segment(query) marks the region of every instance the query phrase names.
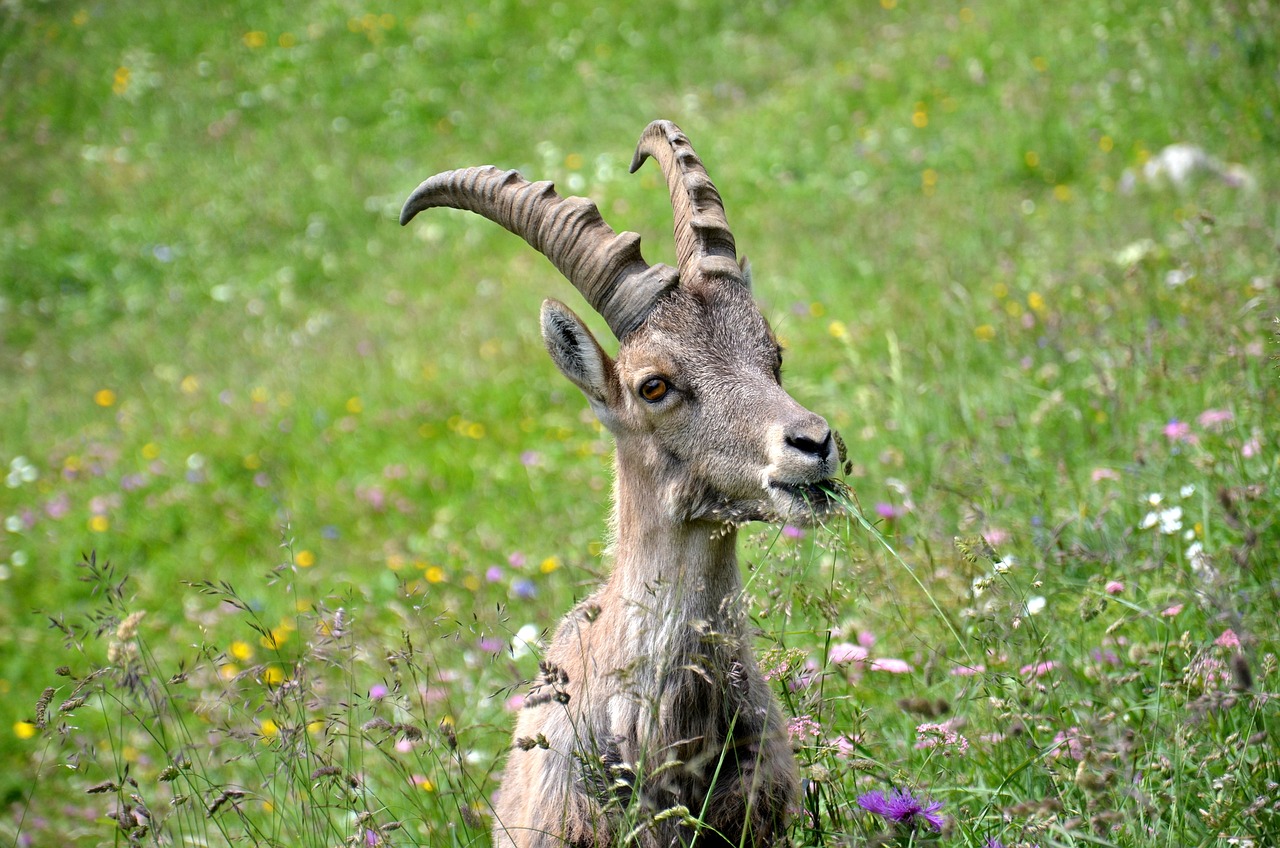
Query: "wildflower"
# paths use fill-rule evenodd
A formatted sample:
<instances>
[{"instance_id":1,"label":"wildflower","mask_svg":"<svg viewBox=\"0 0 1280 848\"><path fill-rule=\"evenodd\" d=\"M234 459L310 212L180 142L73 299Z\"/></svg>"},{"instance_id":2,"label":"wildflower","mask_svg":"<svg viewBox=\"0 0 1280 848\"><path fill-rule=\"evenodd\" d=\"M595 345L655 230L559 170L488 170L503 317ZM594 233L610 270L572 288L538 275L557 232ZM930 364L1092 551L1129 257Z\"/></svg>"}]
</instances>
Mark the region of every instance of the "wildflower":
<instances>
[{"instance_id":1,"label":"wildflower","mask_svg":"<svg viewBox=\"0 0 1280 848\"><path fill-rule=\"evenodd\" d=\"M792 539L801 539L804 535L804 531L800 528L790 525L785 525L782 530L783 536Z\"/></svg>"},{"instance_id":2,"label":"wildflower","mask_svg":"<svg viewBox=\"0 0 1280 848\"><path fill-rule=\"evenodd\" d=\"M904 508L885 502L877 502L874 508L877 516L887 521L892 521L902 517L906 513Z\"/></svg>"},{"instance_id":3,"label":"wildflower","mask_svg":"<svg viewBox=\"0 0 1280 848\"><path fill-rule=\"evenodd\" d=\"M1202 427L1212 427L1216 425L1232 421L1234 417L1233 413L1229 410L1219 409L1207 409L1197 417L1197 423Z\"/></svg>"},{"instance_id":4,"label":"wildflower","mask_svg":"<svg viewBox=\"0 0 1280 848\"><path fill-rule=\"evenodd\" d=\"M389 691L387 686L380 684L374 684L369 691L369 699L373 701L377 701L386 697Z\"/></svg>"},{"instance_id":5,"label":"wildflower","mask_svg":"<svg viewBox=\"0 0 1280 848\"><path fill-rule=\"evenodd\" d=\"M1191 431L1190 424L1176 419L1171 419L1164 427L1162 432L1170 442L1181 442L1190 444L1194 444L1198 442L1198 438Z\"/></svg>"},{"instance_id":6,"label":"wildflower","mask_svg":"<svg viewBox=\"0 0 1280 848\"><path fill-rule=\"evenodd\" d=\"M870 670L875 671L882 671L897 674L910 673L913 669L906 661L895 658L875 658L870 665Z\"/></svg>"},{"instance_id":7,"label":"wildflower","mask_svg":"<svg viewBox=\"0 0 1280 848\"><path fill-rule=\"evenodd\" d=\"M1082 734L1079 727L1073 726L1066 730L1057 732L1053 741L1054 748L1051 755L1056 758L1064 754L1077 761L1083 761L1085 757L1085 743L1086 739Z\"/></svg>"},{"instance_id":8,"label":"wildflower","mask_svg":"<svg viewBox=\"0 0 1280 848\"><path fill-rule=\"evenodd\" d=\"M1216 646L1227 648L1236 648L1240 647L1240 641L1237 635L1232 629L1228 628L1213 642Z\"/></svg>"},{"instance_id":9,"label":"wildflower","mask_svg":"<svg viewBox=\"0 0 1280 848\"><path fill-rule=\"evenodd\" d=\"M794 716L788 722L788 736L792 740L802 739L807 736L817 737L821 735L821 724L808 715Z\"/></svg>"},{"instance_id":10,"label":"wildflower","mask_svg":"<svg viewBox=\"0 0 1280 848\"><path fill-rule=\"evenodd\" d=\"M965 737L957 733L954 728L954 720L949 720L941 723L922 723L916 727L917 740L914 748L921 749L941 748L944 755L948 756L952 753L963 754L968 750L969 742Z\"/></svg>"},{"instance_id":11,"label":"wildflower","mask_svg":"<svg viewBox=\"0 0 1280 848\"><path fill-rule=\"evenodd\" d=\"M1141 529L1149 529L1153 527L1158 527L1160 533L1164 535L1172 535L1178 533L1182 528L1182 521L1183 511L1181 507L1175 506L1167 509L1151 511L1146 514L1139 525Z\"/></svg>"},{"instance_id":12,"label":"wildflower","mask_svg":"<svg viewBox=\"0 0 1280 848\"><path fill-rule=\"evenodd\" d=\"M495 565L490 567L486 570L485 577L486 581L492 583L500 582L503 577L503 573L501 567Z\"/></svg>"},{"instance_id":13,"label":"wildflower","mask_svg":"<svg viewBox=\"0 0 1280 848\"><path fill-rule=\"evenodd\" d=\"M526 578L518 578L511 583L511 593L518 598L525 599L531 599L537 596L537 588L532 581Z\"/></svg>"},{"instance_id":14,"label":"wildflower","mask_svg":"<svg viewBox=\"0 0 1280 848\"><path fill-rule=\"evenodd\" d=\"M967 665L960 665L952 668L950 673L954 676L973 676L981 674L985 672L986 668L984 664L976 664L971 666Z\"/></svg>"},{"instance_id":15,"label":"wildflower","mask_svg":"<svg viewBox=\"0 0 1280 848\"><path fill-rule=\"evenodd\" d=\"M1186 484L1180 488L1179 495L1185 499L1195 494L1196 488L1194 484Z\"/></svg>"},{"instance_id":16,"label":"wildflower","mask_svg":"<svg viewBox=\"0 0 1280 848\"><path fill-rule=\"evenodd\" d=\"M1045 609L1047 602L1043 596L1033 596L1027 600L1025 606L1027 614L1031 615L1035 615L1041 612Z\"/></svg>"},{"instance_id":17,"label":"wildflower","mask_svg":"<svg viewBox=\"0 0 1280 848\"><path fill-rule=\"evenodd\" d=\"M1255 435L1242 445L1241 450L1241 455L1245 458L1252 458L1260 453L1261 447L1259 438Z\"/></svg>"},{"instance_id":18,"label":"wildflower","mask_svg":"<svg viewBox=\"0 0 1280 848\"><path fill-rule=\"evenodd\" d=\"M873 814L893 822L909 826L913 830L920 828L919 819L935 831L940 832L945 821L944 817L938 814L943 803L924 799L917 799L906 790L893 790L889 793L879 792L872 792L859 796L856 800L857 804Z\"/></svg>"},{"instance_id":19,"label":"wildflower","mask_svg":"<svg viewBox=\"0 0 1280 848\"><path fill-rule=\"evenodd\" d=\"M1091 474L1091 481L1095 483L1105 480L1119 480L1121 475L1112 469L1104 467L1098 467L1093 470Z\"/></svg>"},{"instance_id":20,"label":"wildflower","mask_svg":"<svg viewBox=\"0 0 1280 848\"><path fill-rule=\"evenodd\" d=\"M1040 677L1054 669L1058 664L1054 661L1051 660L1025 665L1020 669L1019 673L1024 676L1029 675L1033 677Z\"/></svg>"},{"instance_id":21,"label":"wildflower","mask_svg":"<svg viewBox=\"0 0 1280 848\"><path fill-rule=\"evenodd\" d=\"M1176 604L1164 609L1161 613L1162 616L1167 617L1173 617L1179 614L1183 610L1184 606L1183 604Z\"/></svg>"},{"instance_id":22,"label":"wildflower","mask_svg":"<svg viewBox=\"0 0 1280 848\"><path fill-rule=\"evenodd\" d=\"M1113 580L1105 583L1104 591L1109 595L1117 595L1122 593L1125 589L1125 584L1122 582L1117 580Z\"/></svg>"},{"instance_id":23,"label":"wildflower","mask_svg":"<svg viewBox=\"0 0 1280 848\"><path fill-rule=\"evenodd\" d=\"M864 661L868 655L867 649L861 646L842 642L831 646L828 655L828 662L836 664L840 664Z\"/></svg>"}]
</instances>

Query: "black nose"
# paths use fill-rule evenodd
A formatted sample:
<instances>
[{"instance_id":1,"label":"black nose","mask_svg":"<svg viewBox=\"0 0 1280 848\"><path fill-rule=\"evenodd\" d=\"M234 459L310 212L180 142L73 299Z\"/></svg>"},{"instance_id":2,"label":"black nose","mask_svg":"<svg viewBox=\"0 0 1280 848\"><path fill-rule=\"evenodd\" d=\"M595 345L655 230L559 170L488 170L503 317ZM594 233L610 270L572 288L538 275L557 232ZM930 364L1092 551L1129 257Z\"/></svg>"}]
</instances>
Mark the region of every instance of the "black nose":
<instances>
[{"instance_id":1,"label":"black nose","mask_svg":"<svg viewBox=\"0 0 1280 848\"><path fill-rule=\"evenodd\" d=\"M830 429L824 429L819 433L791 433L786 438L786 443L791 447L801 452L825 458L830 453L832 436Z\"/></svg>"}]
</instances>

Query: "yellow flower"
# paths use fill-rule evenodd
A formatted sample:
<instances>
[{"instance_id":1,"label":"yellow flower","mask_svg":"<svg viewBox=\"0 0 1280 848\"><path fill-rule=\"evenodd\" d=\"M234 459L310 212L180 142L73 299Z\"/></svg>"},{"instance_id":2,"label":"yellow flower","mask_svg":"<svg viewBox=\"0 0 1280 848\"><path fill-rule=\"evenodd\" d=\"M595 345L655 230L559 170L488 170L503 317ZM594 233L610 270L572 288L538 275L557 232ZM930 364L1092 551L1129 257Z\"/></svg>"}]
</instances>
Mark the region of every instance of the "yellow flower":
<instances>
[{"instance_id":1,"label":"yellow flower","mask_svg":"<svg viewBox=\"0 0 1280 848\"><path fill-rule=\"evenodd\" d=\"M583 166L584 161L582 155L578 153L571 153L566 156L565 163L566 167L570 170L580 170Z\"/></svg>"},{"instance_id":2,"label":"yellow flower","mask_svg":"<svg viewBox=\"0 0 1280 848\"><path fill-rule=\"evenodd\" d=\"M250 399L257 404L262 404L267 402L270 398L269 393L265 387L254 387L250 394Z\"/></svg>"},{"instance_id":3,"label":"yellow flower","mask_svg":"<svg viewBox=\"0 0 1280 848\"><path fill-rule=\"evenodd\" d=\"M540 565L540 569L543 574L549 574L556 570L561 565L557 557L552 556L544 559Z\"/></svg>"},{"instance_id":4,"label":"yellow flower","mask_svg":"<svg viewBox=\"0 0 1280 848\"><path fill-rule=\"evenodd\" d=\"M1100 150L1105 153L1111 151L1114 146L1114 141L1109 135L1103 135L1099 140L1098 145Z\"/></svg>"},{"instance_id":5,"label":"yellow flower","mask_svg":"<svg viewBox=\"0 0 1280 848\"><path fill-rule=\"evenodd\" d=\"M295 555L295 563L298 567L307 568L313 566L317 560L314 553L309 550L302 550Z\"/></svg>"},{"instance_id":6,"label":"yellow flower","mask_svg":"<svg viewBox=\"0 0 1280 848\"><path fill-rule=\"evenodd\" d=\"M1055 186L1053 191L1055 199L1061 202L1065 202L1070 200L1072 196L1072 192L1070 186L1063 184L1059 184Z\"/></svg>"},{"instance_id":7,"label":"yellow flower","mask_svg":"<svg viewBox=\"0 0 1280 848\"><path fill-rule=\"evenodd\" d=\"M272 719L263 719L260 724L260 730L263 735L268 737L276 735L279 731L277 724Z\"/></svg>"},{"instance_id":8,"label":"yellow flower","mask_svg":"<svg viewBox=\"0 0 1280 848\"><path fill-rule=\"evenodd\" d=\"M253 656L253 649L249 644L243 641L235 641L231 644L230 651L231 656L240 661L249 661Z\"/></svg>"},{"instance_id":9,"label":"yellow flower","mask_svg":"<svg viewBox=\"0 0 1280 848\"><path fill-rule=\"evenodd\" d=\"M231 663L227 663L219 666L218 670L219 676L225 681L231 681L238 675L240 670L237 665Z\"/></svg>"},{"instance_id":10,"label":"yellow flower","mask_svg":"<svg viewBox=\"0 0 1280 848\"><path fill-rule=\"evenodd\" d=\"M285 676L283 670L278 666L272 665L263 670L263 679L265 683L271 686L279 685L284 680Z\"/></svg>"},{"instance_id":11,"label":"yellow flower","mask_svg":"<svg viewBox=\"0 0 1280 848\"><path fill-rule=\"evenodd\" d=\"M981 341L989 341L995 338L996 332L994 327L988 324L984 324L975 328L975 336Z\"/></svg>"},{"instance_id":12,"label":"yellow flower","mask_svg":"<svg viewBox=\"0 0 1280 848\"><path fill-rule=\"evenodd\" d=\"M105 408L113 406L116 402L117 398L116 393L110 389L103 389L97 391L94 396L94 402L98 405Z\"/></svg>"},{"instance_id":13,"label":"yellow flower","mask_svg":"<svg viewBox=\"0 0 1280 848\"><path fill-rule=\"evenodd\" d=\"M127 91L131 74L127 67L118 67L113 76L113 84L112 89L114 94L118 95L122 95Z\"/></svg>"},{"instance_id":14,"label":"yellow flower","mask_svg":"<svg viewBox=\"0 0 1280 848\"><path fill-rule=\"evenodd\" d=\"M345 407L347 412L351 414L358 414L362 412L363 408L362 400L357 396L348 399Z\"/></svg>"},{"instance_id":15,"label":"yellow flower","mask_svg":"<svg viewBox=\"0 0 1280 848\"><path fill-rule=\"evenodd\" d=\"M1035 169L1038 166L1040 161L1038 153L1034 151L1027 151L1024 155L1024 161L1027 167Z\"/></svg>"},{"instance_id":16,"label":"yellow flower","mask_svg":"<svg viewBox=\"0 0 1280 848\"><path fill-rule=\"evenodd\" d=\"M424 576L427 581L434 584L445 581L445 572L440 566L431 565L425 571Z\"/></svg>"},{"instance_id":17,"label":"yellow flower","mask_svg":"<svg viewBox=\"0 0 1280 848\"><path fill-rule=\"evenodd\" d=\"M200 383L199 378L194 375L186 375L181 381L179 385L180 390L185 394L193 394L199 390Z\"/></svg>"},{"instance_id":18,"label":"yellow flower","mask_svg":"<svg viewBox=\"0 0 1280 848\"><path fill-rule=\"evenodd\" d=\"M828 326L828 331L831 336L838 339L842 339L847 338L848 334L847 327L844 322L836 320L831 322Z\"/></svg>"},{"instance_id":19,"label":"yellow flower","mask_svg":"<svg viewBox=\"0 0 1280 848\"><path fill-rule=\"evenodd\" d=\"M149 442L143 445L141 449L141 453L144 458L150 460L156 459L160 454L160 449L158 445Z\"/></svg>"},{"instance_id":20,"label":"yellow flower","mask_svg":"<svg viewBox=\"0 0 1280 848\"><path fill-rule=\"evenodd\" d=\"M92 517L89 522L89 527L92 532L99 533L105 532L109 529L110 523L106 516L98 515Z\"/></svg>"},{"instance_id":21,"label":"yellow flower","mask_svg":"<svg viewBox=\"0 0 1280 848\"><path fill-rule=\"evenodd\" d=\"M33 738L37 733L38 729L36 725L30 722L24 721L18 721L13 726L14 733L20 740L25 740Z\"/></svg>"},{"instance_id":22,"label":"yellow flower","mask_svg":"<svg viewBox=\"0 0 1280 848\"><path fill-rule=\"evenodd\" d=\"M1043 296L1036 292L1031 292L1027 297L1027 303L1029 308L1039 314L1045 310L1045 302Z\"/></svg>"},{"instance_id":23,"label":"yellow flower","mask_svg":"<svg viewBox=\"0 0 1280 848\"><path fill-rule=\"evenodd\" d=\"M244 44L251 49L256 49L265 46L267 40L266 33L262 31L249 31L244 34L243 39Z\"/></svg>"},{"instance_id":24,"label":"yellow flower","mask_svg":"<svg viewBox=\"0 0 1280 848\"><path fill-rule=\"evenodd\" d=\"M435 784L429 779L425 777L418 777L415 781L416 785L423 791L428 792L433 792L435 789Z\"/></svg>"}]
</instances>

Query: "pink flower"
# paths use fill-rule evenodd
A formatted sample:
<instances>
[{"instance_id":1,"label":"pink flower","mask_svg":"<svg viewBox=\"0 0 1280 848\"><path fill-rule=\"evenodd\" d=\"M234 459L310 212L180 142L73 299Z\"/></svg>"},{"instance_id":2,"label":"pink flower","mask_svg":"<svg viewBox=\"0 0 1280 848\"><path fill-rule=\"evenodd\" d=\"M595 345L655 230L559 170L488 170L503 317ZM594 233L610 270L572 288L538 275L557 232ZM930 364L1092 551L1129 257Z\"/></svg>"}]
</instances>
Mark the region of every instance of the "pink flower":
<instances>
[{"instance_id":1,"label":"pink flower","mask_svg":"<svg viewBox=\"0 0 1280 848\"><path fill-rule=\"evenodd\" d=\"M1084 744L1079 727L1072 727L1067 730L1058 732L1055 736L1054 741L1055 748L1053 752L1054 758L1061 756L1064 752L1074 760L1081 762L1084 758Z\"/></svg>"},{"instance_id":2,"label":"pink flower","mask_svg":"<svg viewBox=\"0 0 1280 848\"><path fill-rule=\"evenodd\" d=\"M1162 616L1169 617L1173 617L1179 614L1184 609L1184 604L1176 604L1164 609L1161 613Z\"/></svg>"},{"instance_id":3,"label":"pink flower","mask_svg":"<svg viewBox=\"0 0 1280 848\"><path fill-rule=\"evenodd\" d=\"M966 738L955 731L955 718L942 723L922 723L916 727L917 741L914 748L923 749L942 748L944 755L948 756L952 753L963 754L969 749L969 743Z\"/></svg>"},{"instance_id":4,"label":"pink flower","mask_svg":"<svg viewBox=\"0 0 1280 848\"><path fill-rule=\"evenodd\" d=\"M802 715L791 718L788 722L788 732L789 736L792 740L801 739L807 736L818 737L821 733L821 725L809 715Z\"/></svg>"},{"instance_id":5,"label":"pink flower","mask_svg":"<svg viewBox=\"0 0 1280 848\"><path fill-rule=\"evenodd\" d=\"M1003 528L993 527L987 529L983 536L986 542L993 547L997 547L1003 544L1009 540L1010 536L1009 532Z\"/></svg>"},{"instance_id":6,"label":"pink flower","mask_svg":"<svg viewBox=\"0 0 1280 848\"><path fill-rule=\"evenodd\" d=\"M1033 677L1040 677L1052 670L1057 666L1056 662L1051 660L1025 665L1020 670L1020 675L1029 675Z\"/></svg>"},{"instance_id":7,"label":"pink flower","mask_svg":"<svg viewBox=\"0 0 1280 848\"><path fill-rule=\"evenodd\" d=\"M376 684L370 688L369 695L369 699L375 701L380 700L386 697L388 693L388 688L382 684Z\"/></svg>"},{"instance_id":8,"label":"pink flower","mask_svg":"<svg viewBox=\"0 0 1280 848\"><path fill-rule=\"evenodd\" d=\"M1192 444L1197 443L1198 439L1191 431L1190 425L1177 419L1171 419L1164 427L1162 432L1171 442L1182 442Z\"/></svg>"},{"instance_id":9,"label":"pink flower","mask_svg":"<svg viewBox=\"0 0 1280 848\"><path fill-rule=\"evenodd\" d=\"M1091 481L1095 483L1105 480L1119 480L1121 475L1114 470L1106 467L1098 467L1093 470L1091 474Z\"/></svg>"},{"instance_id":10,"label":"pink flower","mask_svg":"<svg viewBox=\"0 0 1280 848\"><path fill-rule=\"evenodd\" d=\"M1228 628L1215 640L1214 644L1220 647L1229 648L1236 648L1240 647L1240 642L1238 637L1232 629Z\"/></svg>"},{"instance_id":11,"label":"pink flower","mask_svg":"<svg viewBox=\"0 0 1280 848\"><path fill-rule=\"evenodd\" d=\"M790 525L785 525L782 530L783 537L784 536L791 539L798 539L803 538L804 532L802 528Z\"/></svg>"},{"instance_id":12,"label":"pink flower","mask_svg":"<svg viewBox=\"0 0 1280 848\"><path fill-rule=\"evenodd\" d=\"M875 634L870 631L862 630L857 635L858 644L865 648L869 648L875 645L876 639Z\"/></svg>"},{"instance_id":13,"label":"pink flower","mask_svg":"<svg viewBox=\"0 0 1280 848\"><path fill-rule=\"evenodd\" d=\"M1125 589L1125 584L1122 582L1117 580L1113 580L1106 583L1104 590L1109 595L1117 595L1122 593Z\"/></svg>"},{"instance_id":14,"label":"pink flower","mask_svg":"<svg viewBox=\"0 0 1280 848\"><path fill-rule=\"evenodd\" d=\"M1241 455L1246 458L1251 458L1259 454L1261 447L1259 439L1256 436L1249 439L1241 448Z\"/></svg>"},{"instance_id":15,"label":"pink flower","mask_svg":"<svg viewBox=\"0 0 1280 848\"><path fill-rule=\"evenodd\" d=\"M867 659L868 653L866 648L846 642L842 642L831 646L828 655L828 661L835 664L840 664L854 662L861 662Z\"/></svg>"},{"instance_id":16,"label":"pink flower","mask_svg":"<svg viewBox=\"0 0 1280 848\"><path fill-rule=\"evenodd\" d=\"M964 665L957 666L951 669L950 673L954 676L973 676L981 674L985 672L986 668L984 664L977 664L972 666Z\"/></svg>"},{"instance_id":17,"label":"pink flower","mask_svg":"<svg viewBox=\"0 0 1280 848\"><path fill-rule=\"evenodd\" d=\"M910 673L913 669L906 661L894 658L875 658L870 665L870 670L877 671L882 671L897 674Z\"/></svg>"},{"instance_id":18,"label":"pink flower","mask_svg":"<svg viewBox=\"0 0 1280 848\"><path fill-rule=\"evenodd\" d=\"M900 518L906 513L905 509L890 503L884 502L877 502L874 508L877 516L885 520L890 521Z\"/></svg>"},{"instance_id":19,"label":"pink flower","mask_svg":"<svg viewBox=\"0 0 1280 848\"><path fill-rule=\"evenodd\" d=\"M1207 409L1197 417L1197 423L1202 427L1209 427L1234 420L1234 415L1230 410L1220 409Z\"/></svg>"}]
</instances>

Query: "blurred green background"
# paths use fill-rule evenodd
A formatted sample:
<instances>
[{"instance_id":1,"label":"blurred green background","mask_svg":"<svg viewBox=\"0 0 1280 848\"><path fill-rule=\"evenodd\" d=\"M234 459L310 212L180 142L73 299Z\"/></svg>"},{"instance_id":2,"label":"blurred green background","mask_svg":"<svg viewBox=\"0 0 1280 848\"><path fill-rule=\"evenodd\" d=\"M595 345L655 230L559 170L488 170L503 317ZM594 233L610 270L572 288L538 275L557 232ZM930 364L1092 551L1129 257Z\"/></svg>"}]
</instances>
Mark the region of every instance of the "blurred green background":
<instances>
[{"instance_id":1,"label":"blurred green background","mask_svg":"<svg viewBox=\"0 0 1280 848\"><path fill-rule=\"evenodd\" d=\"M269 586L279 563L299 596L346 599L376 633L407 584L427 614L474 618L490 631L548 625L598 578L610 480L609 441L541 350L535 314L544 296L587 308L544 259L494 225L463 213L433 212L400 229L398 207L422 178L443 169L492 162L596 200L613 227L642 233L647 260L672 262L669 204L657 168L625 173L636 137L652 118L672 118L688 133L722 192L739 247L753 260L758 300L788 346L787 386L846 435L862 506L877 505L911 563L929 572L955 535L1001 527L1037 569L1073 538L1094 540L1111 558L1049 569L1075 586L1153 555L1133 552L1148 494L1195 483L1199 541L1216 553L1246 538L1215 499L1219 488L1257 486L1244 611L1275 623L1274 526L1276 468L1277 152L1280 137L1280 12L1266 2L911 3L904 2L388 3L13 3L0 10L0 452L0 499L0 801L19 806L36 767L28 720L63 651L45 616L78 616L97 602L76 564L89 550L116 565L155 637L181 647L227 640L183 581L230 580L272 624L295 613ZM1194 145L1206 157L1185 182L1145 174L1173 143ZM1231 412L1226 428L1196 422L1213 409ZM1152 586L1184 590L1183 578L1160 571ZM819 627L798 612L788 629Z\"/></svg>"}]
</instances>

